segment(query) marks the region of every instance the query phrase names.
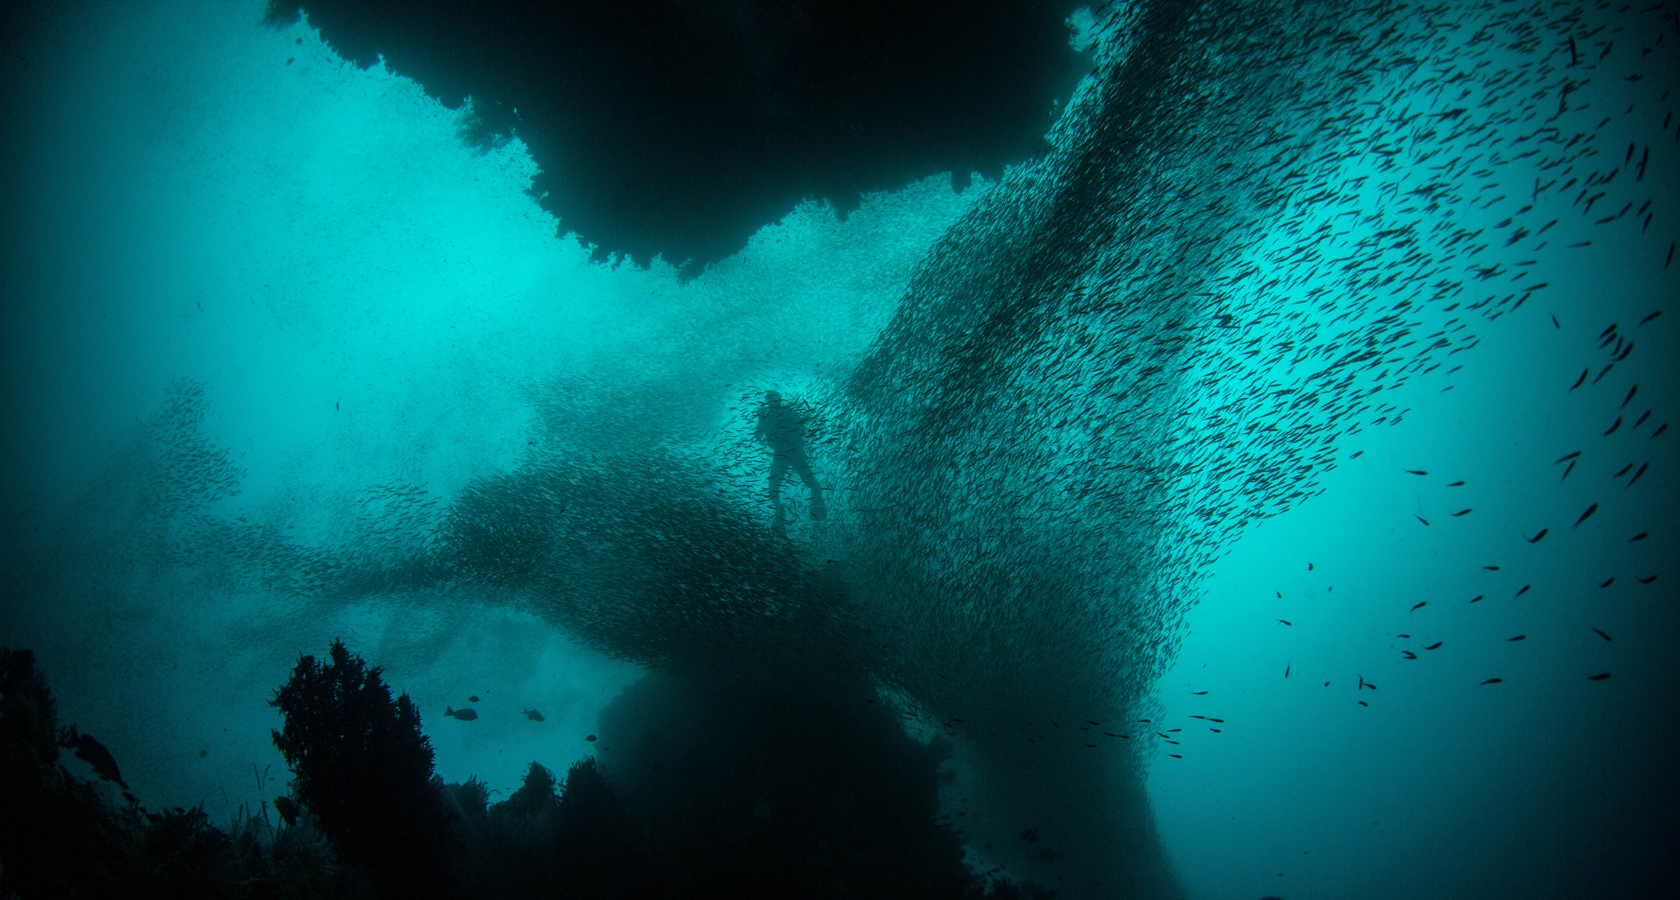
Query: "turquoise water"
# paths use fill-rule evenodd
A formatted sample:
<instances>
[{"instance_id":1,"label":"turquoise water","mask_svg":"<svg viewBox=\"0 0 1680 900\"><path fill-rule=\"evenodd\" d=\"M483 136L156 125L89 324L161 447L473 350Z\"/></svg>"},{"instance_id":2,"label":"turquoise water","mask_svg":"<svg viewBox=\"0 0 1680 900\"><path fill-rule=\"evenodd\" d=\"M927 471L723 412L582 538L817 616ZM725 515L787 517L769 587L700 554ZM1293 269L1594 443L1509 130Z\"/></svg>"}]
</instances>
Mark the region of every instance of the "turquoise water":
<instances>
[{"instance_id":1,"label":"turquoise water","mask_svg":"<svg viewBox=\"0 0 1680 900\"><path fill-rule=\"evenodd\" d=\"M1654 897L1676 839L1672 473L1674 267L1676 9L1557 4L1137 6L1036 162L956 193L945 172L867 201L843 220L819 202L798 207L691 282L662 264L597 263L524 193L534 167L518 142L481 154L458 140L459 118L402 77L343 64L308 26L261 28L259 3L33 9L8 46L6 405L7 602L0 642L38 651L66 718L106 741L143 802L230 813L283 781L266 700L297 657L341 636L419 703L444 777L511 789L531 758L559 768L589 752L601 707L663 658L742 652L743 635L669 605L672 597L799 611L786 571L835 577L881 646L852 644L851 623L811 625L767 649L864 668L924 736L948 729L955 746L946 802L969 813L973 864L1061 882L1069 896L1308 897ZM795 523L773 535L751 413L766 388L810 403L812 456L831 496L820 523L790 483ZM746 558L712 594L670 574L717 548ZM488 550L539 546L549 555L518 572ZM1038 861L1014 836L1031 825L1064 854ZM688 496L717 516L705 529L670 511ZM474 723L441 715L479 695Z\"/></svg>"}]
</instances>

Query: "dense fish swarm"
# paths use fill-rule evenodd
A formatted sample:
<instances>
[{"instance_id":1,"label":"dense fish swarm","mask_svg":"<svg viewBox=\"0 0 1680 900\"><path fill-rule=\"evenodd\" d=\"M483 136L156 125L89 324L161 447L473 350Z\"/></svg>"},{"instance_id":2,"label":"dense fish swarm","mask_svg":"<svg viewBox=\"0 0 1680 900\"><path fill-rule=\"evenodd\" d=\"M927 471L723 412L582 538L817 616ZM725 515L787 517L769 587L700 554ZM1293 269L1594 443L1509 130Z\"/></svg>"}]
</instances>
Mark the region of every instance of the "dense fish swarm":
<instances>
[{"instance_id":1,"label":"dense fish swarm","mask_svg":"<svg viewBox=\"0 0 1680 900\"><path fill-rule=\"evenodd\" d=\"M898 315L835 403L847 427L839 508L863 593L911 650L890 677L939 709L1043 707L1049 697L1079 698L1088 710L1133 706L1173 658L1179 618L1195 600L1198 572L1251 524L1313 496L1345 437L1405 417L1383 395L1425 375L1448 388L1479 325L1519 309L1547 285L1533 274L1572 248L1551 243L1590 221L1607 238L1650 227L1655 165L1672 164L1676 139L1670 98L1634 93L1644 74L1672 70L1675 17L1663 7L1504 2L1444 4L1152 4L1141 9L1123 52L1100 67L1056 135L1057 152L1012 176L948 233L918 274ZM1632 352L1607 328L1599 375ZM1604 148L1612 121L1654 142ZM1562 217L1592 217L1552 232Z\"/></svg>"}]
</instances>

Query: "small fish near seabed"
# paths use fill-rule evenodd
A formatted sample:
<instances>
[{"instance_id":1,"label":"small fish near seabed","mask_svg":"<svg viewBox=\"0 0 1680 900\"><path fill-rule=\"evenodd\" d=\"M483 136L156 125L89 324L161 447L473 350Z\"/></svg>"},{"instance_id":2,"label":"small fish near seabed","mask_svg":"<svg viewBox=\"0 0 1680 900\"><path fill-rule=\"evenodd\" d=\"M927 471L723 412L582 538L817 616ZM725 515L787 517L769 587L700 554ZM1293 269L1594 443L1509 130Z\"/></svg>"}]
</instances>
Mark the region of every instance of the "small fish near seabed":
<instances>
[{"instance_id":1,"label":"small fish near seabed","mask_svg":"<svg viewBox=\"0 0 1680 900\"><path fill-rule=\"evenodd\" d=\"M446 705L445 715L451 717L464 721L470 721L478 719L478 715L474 709L470 708L463 708L458 710Z\"/></svg>"},{"instance_id":2,"label":"small fish near seabed","mask_svg":"<svg viewBox=\"0 0 1680 900\"><path fill-rule=\"evenodd\" d=\"M113 782L124 788L128 787L121 776L115 758L104 745L90 735L80 733L74 725L70 725L59 739L60 746L73 750L75 756L90 766L98 776L105 780Z\"/></svg>"},{"instance_id":3,"label":"small fish near seabed","mask_svg":"<svg viewBox=\"0 0 1680 900\"><path fill-rule=\"evenodd\" d=\"M545 721L543 715L535 709L526 709L521 711L530 721L539 722Z\"/></svg>"}]
</instances>

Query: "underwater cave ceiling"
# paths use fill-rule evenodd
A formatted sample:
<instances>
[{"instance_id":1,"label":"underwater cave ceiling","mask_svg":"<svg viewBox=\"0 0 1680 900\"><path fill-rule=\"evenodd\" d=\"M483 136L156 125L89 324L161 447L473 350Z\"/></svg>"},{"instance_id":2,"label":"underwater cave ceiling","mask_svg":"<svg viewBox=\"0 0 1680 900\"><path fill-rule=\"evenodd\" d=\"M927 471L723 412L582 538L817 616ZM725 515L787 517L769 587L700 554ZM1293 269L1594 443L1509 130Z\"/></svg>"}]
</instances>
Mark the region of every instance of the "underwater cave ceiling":
<instances>
[{"instance_id":1,"label":"underwater cave ceiling","mask_svg":"<svg viewBox=\"0 0 1680 900\"><path fill-rule=\"evenodd\" d=\"M300 9L338 53L364 67L379 63L415 80L451 109L470 101L474 115L462 137L487 148L516 135L540 168L530 188L543 207L603 257L624 253L643 266L657 254L689 276L742 248L751 234L808 198L824 198L845 215L866 192L899 189L912 180L949 170L960 188L974 171L997 177L1005 165L1031 158L1044 148L1044 134L1088 65L1069 45L1070 0L618 0L612 3L451 0L270 0L270 23L294 21Z\"/></svg>"}]
</instances>

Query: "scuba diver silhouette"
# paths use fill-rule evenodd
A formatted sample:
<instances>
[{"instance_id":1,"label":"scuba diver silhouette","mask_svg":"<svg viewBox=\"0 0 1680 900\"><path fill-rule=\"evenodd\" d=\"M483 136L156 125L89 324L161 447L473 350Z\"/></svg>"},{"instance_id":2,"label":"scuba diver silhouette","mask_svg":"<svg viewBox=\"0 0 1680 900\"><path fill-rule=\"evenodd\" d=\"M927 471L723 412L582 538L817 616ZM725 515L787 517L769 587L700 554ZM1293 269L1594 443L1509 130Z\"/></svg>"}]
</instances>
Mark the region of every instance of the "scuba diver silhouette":
<instances>
[{"instance_id":1,"label":"scuba diver silhouette","mask_svg":"<svg viewBox=\"0 0 1680 900\"><path fill-rule=\"evenodd\" d=\"M780 527L786 524L785 510L781 500L781 485L790 466L811 492L810 510L812 518L820 520L826 518L826 507L822 493L806 453L804 439L805 417L794 408L783 404L781 395L775 391L765 391L764 400L757 413L758 422L754 437L773 451L769 475L769 497L775 512L775 526Z\"/></svg>"}]
</instances>

